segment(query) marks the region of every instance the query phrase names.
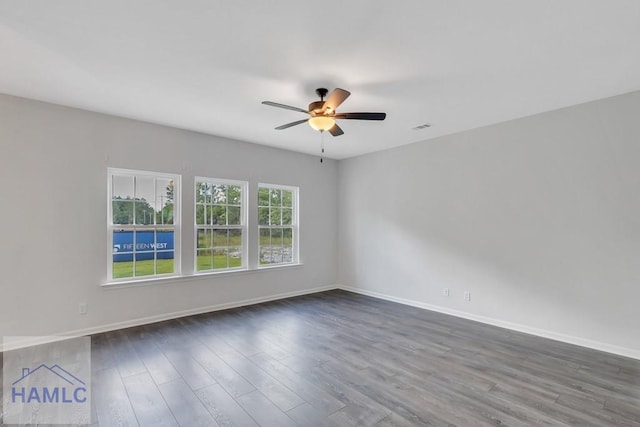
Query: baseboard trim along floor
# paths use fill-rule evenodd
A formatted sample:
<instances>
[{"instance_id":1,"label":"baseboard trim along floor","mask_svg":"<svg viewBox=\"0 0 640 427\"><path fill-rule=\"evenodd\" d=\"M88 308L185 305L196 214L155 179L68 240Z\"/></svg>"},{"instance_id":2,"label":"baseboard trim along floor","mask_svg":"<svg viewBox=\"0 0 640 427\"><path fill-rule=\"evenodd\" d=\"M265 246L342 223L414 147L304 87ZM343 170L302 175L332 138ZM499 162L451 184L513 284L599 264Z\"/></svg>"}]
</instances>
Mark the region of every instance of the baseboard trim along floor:
<instances>
[{"instance_id":1,"label":"baseboard trim along floor","mask_svg":"<svg viewBox=\"0 0 640 427\"><path fill-rule=\"evenodd\" d=\"M172 319L261 303L338 289L373 297L401 304L449 315L503 328L584 347L635 359L640 360L640 350L618 346L523 325L451 309L418 301L402 298L360 288L337 284L312 288L303 290L213 305L119 322L83 329L58 333L45 337L28 337L22 340L0 343L0 352L42 344L53 341L57 336L61 339L84 336L163 321Z\"/></svg>"},{"instance_id":2,"label":"baseboard trim along floor","mask_svg":"<svg viewBox=\"0 0 640 427\"><path fill-rule=\"evenodd\" d=\"M515 331L576 345L622 356L640 360L640 350L623 347L550 331L488 317L477 315L417 301L393 296L360 288L338 285L338 289L344 290L389 301L424 309L454 316Z\"/></svg>"},{"instance_id":3,"label":"baseboard trim along floor","mask_svg":"<svg viewBox=\"0 0 640 427\"><path fill-rule=\"evenodd\" d=\"M206 306L163 314L134 319L126 321L113 323L77 330L54 333L44 337L24 337L24 339L5 342L4 345L0 340L0 352L37 345L70 338L91 335L121 329L149 324L193 315L206 313L251 305L272 301L337 289L337 285L329 285L296 291L267 296L259 297L237 301Z\"/></svg>"}]
</instances>

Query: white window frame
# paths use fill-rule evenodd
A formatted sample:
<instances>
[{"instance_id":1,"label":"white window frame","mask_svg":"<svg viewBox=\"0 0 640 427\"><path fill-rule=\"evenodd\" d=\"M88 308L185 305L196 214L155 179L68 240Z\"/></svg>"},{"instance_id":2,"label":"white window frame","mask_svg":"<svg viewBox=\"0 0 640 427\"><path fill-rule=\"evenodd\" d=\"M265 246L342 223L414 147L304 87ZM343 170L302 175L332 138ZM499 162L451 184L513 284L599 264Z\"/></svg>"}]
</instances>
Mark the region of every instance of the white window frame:
<instances>
[{"instance_id":1,"label":"white window frame","mask_svg":"<svg viewBox=\"0 0 640 427\"><path fill-rule=\"evenodd\" d=\"M107 284L113 284L125 282L137 282L154 280L160 278L181 277L181 198L182 184L180 175L167 173L114 168L107 168L107 179L108 183L107 202ZM149 177L157 179L166 179L173 180L174 184L174 189L173 224L157 224L149 225L135 224L135 219L133 224L122 225L118 224L113 225L113 175L117 176L144 177ZM117 278L113 278L113 254L114 256L113 231L125 229L134 231L139 230L173 229L174 246L173 250L174 256L174 265L173 272L169 273ZM134 181L134 192L135 190L135 179Z\"/></svg>"},{"instance_id":2,"label":"white window frame","mask_svg":"<svg viewBox=\"0 0 640 427\"><path fill-rule=\"evenodd\" d=\"M256 195L257 219L257 234L258 250L257 269L264 269L282 266L293 265L299 264L299 187L293 186L264 183L258 183ZM292 192L292 225L260 225L259 212L260 207L259 198L259 190L263 188L286 190ZM289 262L285 262L262 264L260 262L260 237L262 229L283 228L288 228L292 227L292 260Z\"/></svg>"},{"instance_id":3,"label":"white window frame","mask_svg":"<svg viewBox=\"0 0 640 427\"><path fill-rule=\"evenodd\" d=\"M247 207L248 203L248 182L244 181L205 177L196 176L193 183L194 199L193 205L194 209L193 223L194 225L194 243L193 247L194 255L194 264L193 269L194 275L215 274L244 270L248 270L249 263L248 256L248 211ZM239 186L242 192L241 196L240 215L241 225L227 225L209 224L207 225L197 224L198 186L199 182L215 185L228 185ZM241 265L238 267L230 267L222 269L214 269L212 264L212 269L202 270L198 270L198 230L203 228L212 230L215 229L238 229L242 231L242 236L241 243L242 247L241 252Z\"/></svg>"}]
</instances>

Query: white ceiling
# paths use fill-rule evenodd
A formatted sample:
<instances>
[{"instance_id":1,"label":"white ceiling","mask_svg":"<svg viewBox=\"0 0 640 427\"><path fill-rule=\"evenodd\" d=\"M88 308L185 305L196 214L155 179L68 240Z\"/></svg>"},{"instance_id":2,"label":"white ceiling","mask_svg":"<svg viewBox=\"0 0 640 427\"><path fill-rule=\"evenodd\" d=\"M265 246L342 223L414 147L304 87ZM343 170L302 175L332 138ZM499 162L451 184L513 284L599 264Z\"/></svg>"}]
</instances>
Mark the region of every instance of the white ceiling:
<instances>
[{"instance_id":1,"label":"white ceiling","mask_svg":"<svg viewBox=\"0 0 640 427\"><path fill-rule=\"evenodd\" d=\"M353 94L337 111L385 111L388 118L383 122L340 121L346 135L335 138L325 135L328 157L340 159L640 89L640 0L432 0L404 1L352 0L315 2L296 0L249 1L187 0L1 0L0 5L0 92L318 155L321 136L305 124L278 132L273 127L305 117L300 113L260 105L264 99L306 108L316 98L315 87L343 87ZM412 127L430 122L433 127L416 132Z\"/></svg>"}]
</instances>

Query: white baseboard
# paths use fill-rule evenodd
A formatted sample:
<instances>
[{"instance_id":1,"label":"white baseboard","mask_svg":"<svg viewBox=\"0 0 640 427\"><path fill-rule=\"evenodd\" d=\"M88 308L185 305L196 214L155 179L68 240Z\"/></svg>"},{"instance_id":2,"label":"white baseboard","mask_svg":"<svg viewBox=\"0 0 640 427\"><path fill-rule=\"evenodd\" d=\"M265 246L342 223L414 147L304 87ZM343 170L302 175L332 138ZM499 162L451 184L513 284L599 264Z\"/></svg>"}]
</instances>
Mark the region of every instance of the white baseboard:
<instances>
[{"instance_id":1,"label":"white baseboard","mask_svg":"<svg viewBox=\"0 0 640 427\"><path fill-rule=\"evenodd\" d=\"M337 289L335 285L325 286L262 297L253 298L244 300L202 307L169 313L135 319L88 328L64 332L59 333L44 337L24 337L24 339L12 341L4 344L0 341L0 352L58 341L74 337L79 337L126 328L132 327L199 314L229 309L299 296Z\"/></svg>"},{"instance_id":2,"label":"white baseboard","mask_svg":"<svg viewBox=\"0 0 640 427\"><path fill-rule=\"evenodd\" d=\"M508 329L550 339L580 346L610 353L622 356L640 360L640 350L617 346L587 339L541 329L488 317L473 314L412 300L396 297L389 295L350 286L338 285L337 288L344 290L419 308L450 315Z\"/></svg>"},{"instance_id":3,"label":"white baseboard","mask_svg":"<svg viewBox=\"0 0 640 427\"><path fill-rule=\"evenodd\" d=\"M340 289L385 300L458 317L550 339L623 356L640 360L640 351L635 349L627 348L541 329L488 317L473 314L425 303L358 288L342 285L329 285L314 288L220 304L141 318L55 334L45 337L28 337L20 341L14 341L4 345L0 341L0 352L76 337L84 336L163 321L188 316L223 310L321 292L336 289Z\"/></svg>"}]
</instances>

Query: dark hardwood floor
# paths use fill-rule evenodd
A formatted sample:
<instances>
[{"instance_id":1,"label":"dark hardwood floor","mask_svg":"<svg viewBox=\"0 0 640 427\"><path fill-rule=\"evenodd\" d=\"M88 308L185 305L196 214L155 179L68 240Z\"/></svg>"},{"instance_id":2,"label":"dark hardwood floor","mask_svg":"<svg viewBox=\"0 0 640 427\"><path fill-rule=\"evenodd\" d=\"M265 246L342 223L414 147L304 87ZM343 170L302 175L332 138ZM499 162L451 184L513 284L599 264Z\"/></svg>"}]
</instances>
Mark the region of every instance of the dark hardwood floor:
<instances>
[{"instance_id":1,"label":"dark hardwood floor","mask_svg":"<svg viewBox=\"0 0 640 427\"><path fill-rule=\"evenodd\" d=\"M426 425L449 426L503 425L640 426L640 361L600 352L343 291L334 291L179 319L92 336L93 416L96 426L144 425L149 426L403 426Z\"/></svg>"}]
</instances>

